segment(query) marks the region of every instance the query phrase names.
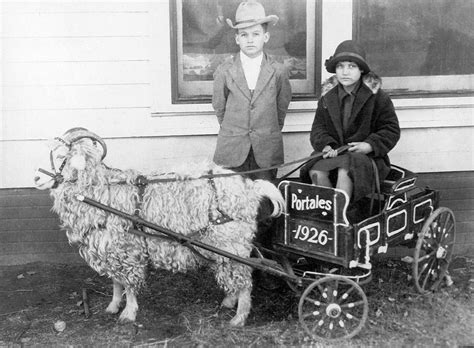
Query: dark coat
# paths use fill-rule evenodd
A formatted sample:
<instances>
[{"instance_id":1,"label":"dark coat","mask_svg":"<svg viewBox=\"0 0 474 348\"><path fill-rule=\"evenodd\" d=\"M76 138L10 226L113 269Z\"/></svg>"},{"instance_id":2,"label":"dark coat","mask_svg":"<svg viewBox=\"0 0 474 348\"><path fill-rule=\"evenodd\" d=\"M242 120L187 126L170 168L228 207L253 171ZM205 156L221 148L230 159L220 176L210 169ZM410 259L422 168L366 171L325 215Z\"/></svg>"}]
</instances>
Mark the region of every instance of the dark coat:
<instances>
[{"instance_id":1,"label":"dark coat","mask_svg":"<svg viewBox=\"0 0 474 348\"><path fill-rule=\"evenodd\" d=\"M400 137L400 130L398 121L391 98L381 89L381 81L373 72L362 77L362 83L356 95L349 120L347 130L343 133L340 105L337 86L338 82L335 76L324 82L322 89L322 96L319 101L312 127L310 137L311 144L315 152L321 152L326 145L330 145L334 149L351 142L368 142L372 147L373 151L366 156L358 154L349 153L351 158L350 165L350 175L354 182L354 200L358 200L371 191L372 183L374 179L372 166L369 158L374 159L381 180L386 177L390 169L390 162L387 154L396 144ZM311 182L308 173L315 162L304 165L299 174L304 182Z\"/></svg>"},{"instance_id":2,"label":"dark coat","mask_svg":"<svg viewBox=\"0 0 474 348\"><path fill-rule=\"evenodd\" d=\"M284 65L264 54L260 72L254 92L251 94L246 81L239 53L234 58L226 61L219 66L214 75L213 94L212 102L220 126L214 158L214 162L220 165L228 167L238 167L245 161L252 147L257 164L262 168L283 163L284 158L282 133L285 117L292 95L287 71Z\"/></svg>"}]
</instances>

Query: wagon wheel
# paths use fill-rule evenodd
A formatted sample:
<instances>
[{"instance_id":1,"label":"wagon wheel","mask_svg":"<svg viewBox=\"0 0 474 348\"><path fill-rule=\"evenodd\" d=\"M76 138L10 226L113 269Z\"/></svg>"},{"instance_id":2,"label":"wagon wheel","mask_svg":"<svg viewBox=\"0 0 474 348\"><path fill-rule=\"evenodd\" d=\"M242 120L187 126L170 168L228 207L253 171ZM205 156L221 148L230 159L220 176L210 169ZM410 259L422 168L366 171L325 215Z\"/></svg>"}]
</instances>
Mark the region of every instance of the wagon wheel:
<instances>
[{"instance_id":1,"label":"wagon wheel","mask_svg":"<svg viewBox=\"0 0 474 348\"><path fill-rule=\"evenodd\" d=\"M442 207L435 210L428 218L425 222L419 234L414 254L413 267L413 278L418 292L423 293L436 290L446 275L448 266L451 260L453 248L455 240L455 218L453 213L449 208Z\"/></svg>"},{"instance_id":2,"label":"wagon wheel","mask_svg":"<svg viewBox=\"0 0 474 348\"><path fill-rule=\"evenodd\" d=\"M360 286L354 281L343 276L327 276L317 280L308 286L302 295L300 299L298 308L299 320L307 334L316 339L321 339L328 342L350 338L358 334L364 326L368 316L368 303L366 295Z\"/></svg>"}]
</instances>

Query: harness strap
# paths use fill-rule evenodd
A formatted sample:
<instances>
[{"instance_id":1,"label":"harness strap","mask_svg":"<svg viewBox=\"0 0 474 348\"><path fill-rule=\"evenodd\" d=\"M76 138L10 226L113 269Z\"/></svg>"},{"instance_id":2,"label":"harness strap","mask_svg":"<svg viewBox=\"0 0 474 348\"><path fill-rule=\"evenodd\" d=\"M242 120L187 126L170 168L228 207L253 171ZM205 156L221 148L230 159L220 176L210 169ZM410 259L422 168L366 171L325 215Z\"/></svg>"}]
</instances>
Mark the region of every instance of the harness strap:
<instances>
[{"instance_id":1,"label":"harness strap","mask_svg":"<svg viewBox=\"0 0 474 348\"><path fill-rule=\"evenodd\" d=\"M136 186L138 190L138 196L136 199L136 205L134 213L137 217L141 217L140 214L142 211L143 197L145 189L148 183L148 180L142 175L138 175L140 176L137 176L134 183ZM134 222L133 224L133 228L137 230L142 230L142 226Z\"/></svg>"},{"instance_id":2,"label":"harness strap","mask_svg":"<svg viewBox=\"0 0 474 348\"><path fill-rule=\"evenodd\" d=\"M209 223L213 225L218 225L226 223L235 220L219 208L219 202L217 193L217 189L212 176L208 180L213 191L216 205L215 209L216 209L218 213L218 217L214 219L212 214L211 205L209 208ZM212 171L209 172L212 173Z\"/></svg>"},{"instance_id":3,"label":"harness strap","mask_svg":"<svg viewBox=\"0 0 474 348\"><path fill-rule=\"evenodd\" d=\"M209 207L209 225L217 225L226 223L234 220L219 209L218 205L217 190L213 179L209 177L209 181L213 190L216 203L216 209L219 215L216 219L213 218L212 213L212 206ZM136 176L134 183L138 189L138 196L136 200L136 206L134 215L141 218L144 190L150 181L143 175ZM200 252L191 244L191 240L185 241L170 237L164 234L155 237L175 241L188 248L196 255L209 262L214 262L216 261L205 256ZM134 221L129 231L130 232L143 237L151 237L144 233L142 225ZM205 227L186 236L192 239L197 235L199 235L206 231L208 227Z\"/></svg>"}]
</instances>

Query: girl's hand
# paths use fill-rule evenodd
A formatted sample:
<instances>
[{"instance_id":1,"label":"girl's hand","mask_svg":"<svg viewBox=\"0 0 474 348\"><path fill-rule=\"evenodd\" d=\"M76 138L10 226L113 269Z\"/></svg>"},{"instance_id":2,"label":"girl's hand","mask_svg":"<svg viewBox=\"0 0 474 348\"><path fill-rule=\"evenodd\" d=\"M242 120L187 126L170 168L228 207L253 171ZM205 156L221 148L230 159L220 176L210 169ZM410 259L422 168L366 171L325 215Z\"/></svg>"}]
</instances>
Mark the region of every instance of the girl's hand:
<instances>
[{"instance_id":1,"label":"girl's hand","mask_svg":"<svg viewBox=\"0 0 474 348\"><path fill-rule=\"evenodd\" d=\"M349 147L348 151L357 153L368 154L373 151L372 147L369 143L365 142L352 142L347 144L351 147Z\"/></svg>"},{"instance_id":2,"label":"girl's hand","mask_svg":"<svg viewBox=\"0 0 474 348\"><path fill-rule=\"evenodd\" d=\"M336 150L332 149L332 147L328 145L324 147L322 151L324 155L323 154L323 158L329 158L336 157L338 154Z\"/></svg>"}]
</instances>

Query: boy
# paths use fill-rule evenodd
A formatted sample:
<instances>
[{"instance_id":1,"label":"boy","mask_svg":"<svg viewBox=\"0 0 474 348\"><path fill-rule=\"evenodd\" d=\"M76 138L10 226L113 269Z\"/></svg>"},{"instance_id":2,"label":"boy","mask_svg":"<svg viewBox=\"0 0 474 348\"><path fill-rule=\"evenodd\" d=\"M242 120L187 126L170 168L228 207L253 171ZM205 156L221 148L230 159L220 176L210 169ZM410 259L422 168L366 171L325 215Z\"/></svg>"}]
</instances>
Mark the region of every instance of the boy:
<instances>
[{"instance_id":1,"label":"boy","mask_svg":"<svg viewBox=\"0 0 474 348\"><path fill-rule=\"evenodd\" d=\"M231 28L236 29L235 40L241 51L236 56L222 63L216 70L214 77L212 104L217 116L220 126L214 158L214 162L233 170L239 172L269 167L284 163L282 131L286 114L291 98L291 88L287 72L284 66L274 60L263 52L264 44L268 42L270 35L266 28L269 23L274 24L278 21L278 17L274 15L266 16L263 6L257 2L241 2L237 9L235 26L229 18L227 22ZM275 179L277 169L250 174L251 179L263 179L271 181Z\"/></svg>"},{"instance_id":2,"label":"boy","mask_svg":"<svg viewBox=\"0 0 474 348\"><path fill-rule=\"evenodd\" d=\"M326 68L328 72L337 74L324 82L322 88L322 96L319 101L310 136L310 141L315 152L324 152L323 160L313 161L303 167L300 173L303 181L310 181L314 184L327 187L335 187L345 191L352 202L357 202L361 198L370 193L375 179L371 159L375 162L380 180L384 180L390 169L390 162L387 154L396 144L400 137L400 130L397 116L391 99L381 88L381 79L371 71L365 59L365 52L361 46L351 40L346 40L337 47L333 56L326 60ZM334 150L343 145L350 145L347 153L339 154Z\"/></svg>"}]
</instances>

